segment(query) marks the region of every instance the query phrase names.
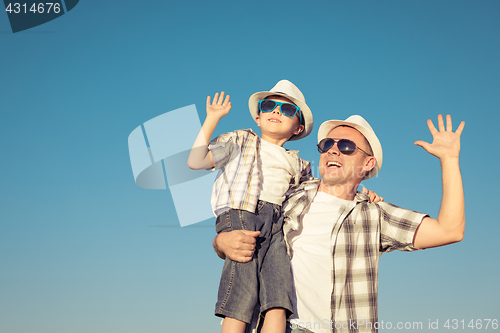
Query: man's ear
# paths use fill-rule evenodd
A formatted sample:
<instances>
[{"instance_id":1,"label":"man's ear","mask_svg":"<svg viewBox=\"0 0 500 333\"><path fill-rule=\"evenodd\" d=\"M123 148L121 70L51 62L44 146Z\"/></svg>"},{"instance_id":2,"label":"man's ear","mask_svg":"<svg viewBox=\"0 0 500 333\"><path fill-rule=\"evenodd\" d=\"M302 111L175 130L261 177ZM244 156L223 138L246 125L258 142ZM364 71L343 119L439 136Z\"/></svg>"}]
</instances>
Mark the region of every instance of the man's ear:
<instances>
[{"instance_id":1,"label":"man's ear","mask_svg":"<svg viewBox=\"0 0 500 333\"><path fill-rule=\"evenodd\" d=\"M304 129L304 125L302 125L300 124L294 132L293 130L293 134L296 135L300 134Z\"/></svg>"},{"instance_id":2,"label":"man's ear","mask_svg":"<svg viewBox=\"0 0 500 333\"><path fill-rule=\"evenodd\" d=\"M371 171L376 165L376 158L374 156L370 156L365 160L365 164L364 169L366 172L367 173Z\"/></svg>"}]
</instances>

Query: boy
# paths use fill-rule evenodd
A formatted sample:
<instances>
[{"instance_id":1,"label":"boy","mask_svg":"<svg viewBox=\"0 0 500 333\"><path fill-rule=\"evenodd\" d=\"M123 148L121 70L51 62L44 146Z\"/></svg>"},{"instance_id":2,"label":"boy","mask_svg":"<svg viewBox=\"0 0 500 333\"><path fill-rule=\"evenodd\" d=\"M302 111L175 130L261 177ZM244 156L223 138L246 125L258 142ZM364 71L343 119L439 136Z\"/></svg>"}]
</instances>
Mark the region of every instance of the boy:
<instances>
[{"instance_id":1,"label":"boy","mask_svg":"<svg viewBox=\"0 0 500 333\"><path fill-rule=\"evenodd\" d=\"M221 332L244 332L246 324L250 322L256 304L260 304L260 313L265 315L262 332L285 332L286 317L292 313L290 264L283 238L281 206L288 192L296 189L301 181L312 178L309 163L299 158L298 152L286 150L282 147L285 142L303 138L310 134L313 126L313 117L303 95L297 87L287 80L281 80L269 91L254 93L249 100L250 113L261 129L261 138L250 130L239 130L221 135L207 145L220 119L228 113L232 106L228 96L216 93L212 104L207 97L207 117L191 151L187 166L193 169L220 169L212 193L212 207L217 218L216 225L217 233L234 230L259 231L254 258L249 263L238 263L227 258L223 268L215 314L225 318Z\"/></svg>"}]
</instances>

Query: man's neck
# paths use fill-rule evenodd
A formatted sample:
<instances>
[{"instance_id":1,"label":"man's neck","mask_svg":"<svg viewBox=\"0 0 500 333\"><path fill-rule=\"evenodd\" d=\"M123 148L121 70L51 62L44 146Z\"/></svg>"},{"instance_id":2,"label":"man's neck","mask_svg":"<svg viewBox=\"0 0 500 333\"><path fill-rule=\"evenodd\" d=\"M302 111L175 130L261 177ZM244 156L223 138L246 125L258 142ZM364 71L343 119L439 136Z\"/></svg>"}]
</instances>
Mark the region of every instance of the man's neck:
<instances>
[{"instance_id":1,"label":"man's neck","mask_svg":"<svg viewBox=\"0 0 500 333\"><path fill-rule=\"evenodd\" d=\"M318 191L326 193L337 197L341 199L348 200L354 200L356 193L359 184L339 184L333 185L325 184L322 180L321 182Z\"/></svg>"}]
</instances>

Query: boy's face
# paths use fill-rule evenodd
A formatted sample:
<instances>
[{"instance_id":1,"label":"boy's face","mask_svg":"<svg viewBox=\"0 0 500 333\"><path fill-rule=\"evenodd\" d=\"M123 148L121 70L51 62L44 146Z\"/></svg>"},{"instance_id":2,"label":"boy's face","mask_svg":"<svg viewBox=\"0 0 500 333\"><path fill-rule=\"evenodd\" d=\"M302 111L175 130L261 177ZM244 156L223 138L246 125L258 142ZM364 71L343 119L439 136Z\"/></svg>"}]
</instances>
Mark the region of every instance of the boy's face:
<instances>
[{"instance_id":1,"label":"boy's face","mask_svg":"<svg viewBox=\"0 0 500 333\"><path fill-rule=\"evenodd\" d=\"M256 121L262 132L262 136L268 136L279 140L284 139L288 140L291 136L300 134L303 130L304 126L300 124L300 117L298 112L294 117L289 117L282 114L281 111L280 106L276 106L276 108L270 112L260 112L258 117L256 117ZM264 99L268 99L279 102L295 104L286 98L281 96L269 96Z\"/></svg>"}]
</instances>

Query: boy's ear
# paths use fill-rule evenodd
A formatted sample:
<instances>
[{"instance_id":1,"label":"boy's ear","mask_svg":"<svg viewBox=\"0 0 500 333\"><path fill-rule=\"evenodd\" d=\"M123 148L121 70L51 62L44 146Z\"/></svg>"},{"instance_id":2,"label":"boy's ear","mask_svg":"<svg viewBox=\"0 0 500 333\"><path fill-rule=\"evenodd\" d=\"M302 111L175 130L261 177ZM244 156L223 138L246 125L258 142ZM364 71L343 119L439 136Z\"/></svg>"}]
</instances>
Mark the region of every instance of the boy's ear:
<instances>
[{"instance_id":1,"label":"boy's ear","mask_svg":"<svg viewBox=\"0 0 500 333\"><path fill-rule=\"evenodd\" d=\"M299 125L295 131L292 133L295 135L297 135L301 133L304 129L304 125Z\"/></svg>"},{"instance_id":2,"label":"boy's ear","mask_svg":"<svg viewBox=\"0 0 500 333\"><path fill-rule=\"evenodd\" d=\"M260 126L260 117L258 116L256 116L255 120L258 126L259 128Z\"/></svg>"}]
</instances>

